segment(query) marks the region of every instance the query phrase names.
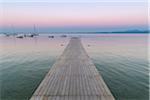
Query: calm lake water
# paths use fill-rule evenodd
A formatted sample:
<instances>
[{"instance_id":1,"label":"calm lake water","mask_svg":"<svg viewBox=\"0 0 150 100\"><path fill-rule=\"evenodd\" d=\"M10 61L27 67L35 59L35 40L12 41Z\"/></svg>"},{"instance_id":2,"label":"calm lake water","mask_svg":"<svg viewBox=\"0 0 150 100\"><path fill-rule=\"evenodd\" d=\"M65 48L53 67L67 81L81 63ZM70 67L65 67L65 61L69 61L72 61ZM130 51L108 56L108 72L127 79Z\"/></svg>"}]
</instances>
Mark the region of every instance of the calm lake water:
<instances>
[{"instance_id":1,"label":"calm lake water","mask_svg":"<svg viewBox=\"0 0 150 100\"><path fill-rule=\"evenodd\" d=\"M82 38L82 42L84 47L95 64L100 73L103 77L106 83L117 100L148 100L149 95L148 91L149 85L148 48L148 35L144 34L145 35L139 34L130 35L125 34L119 35L120 34L94 35L86 35L78 34L78 36ZM69 42L69 38L61 38L57 36L53 39L49 38L45 35L44 35L33 38L27 38L19 39L14 37L10 37L0 36L0 83L1 93L0 91L1 100L28 100L32 95L34 91L40 83L53 64L58 58L61 54ZM63 44L63 46L60 45ZM75 35L70 35L73 36Z\"/></svg>"}]
</instances>

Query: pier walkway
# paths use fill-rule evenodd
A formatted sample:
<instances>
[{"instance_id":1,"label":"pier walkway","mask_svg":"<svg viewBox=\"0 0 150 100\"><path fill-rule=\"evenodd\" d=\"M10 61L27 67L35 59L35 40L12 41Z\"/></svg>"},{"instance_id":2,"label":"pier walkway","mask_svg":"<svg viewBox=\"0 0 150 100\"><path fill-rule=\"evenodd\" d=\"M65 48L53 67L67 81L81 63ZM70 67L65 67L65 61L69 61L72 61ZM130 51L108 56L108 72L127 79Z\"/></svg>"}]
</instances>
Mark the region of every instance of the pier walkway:
<instances>
[{"instance_id":1,"label":"pier walkway","mask_svg":"<svg viewBox=\"0 0 150 100\"><path fill-rule=\"evenodd\" d=\"M113 96L107 86L103 80L101 75L100 75L92 61L90 59L83 47L79 38L74 38L76 37L72 38L71 39L68 45L61 56L60 57L55 63L45 77L39 86L34 93L30 100L115 100Z\"/></svg>"}]
</instances>

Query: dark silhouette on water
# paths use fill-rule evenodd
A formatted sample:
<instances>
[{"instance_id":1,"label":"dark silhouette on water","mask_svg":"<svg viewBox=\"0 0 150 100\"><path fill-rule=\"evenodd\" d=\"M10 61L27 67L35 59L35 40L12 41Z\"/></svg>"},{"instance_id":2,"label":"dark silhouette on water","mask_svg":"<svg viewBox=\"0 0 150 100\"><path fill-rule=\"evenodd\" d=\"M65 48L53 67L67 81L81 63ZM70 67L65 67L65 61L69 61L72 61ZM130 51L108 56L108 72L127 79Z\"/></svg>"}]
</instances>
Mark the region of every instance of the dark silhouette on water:
<instances>
[{"instance_id":1,"label":"dark silhouette on water","mask_svg":"<svg viewBox=\"0 0 150 100\"><path fill-rule=\"evenodd\" d=\"M47 36L50 38L54 38L54 36Z\"/></svg>"},{"instance_id":2,"label":"dark silhouette on water","mask_svg":"<svg viewBox=\"0 0 150 100\"><path fill-rule=\"evenodd\" d=\"M25 37L21 35L17 35L19 36L16 36L16 38L23 38Z\"/></svg>"}]
</instances>

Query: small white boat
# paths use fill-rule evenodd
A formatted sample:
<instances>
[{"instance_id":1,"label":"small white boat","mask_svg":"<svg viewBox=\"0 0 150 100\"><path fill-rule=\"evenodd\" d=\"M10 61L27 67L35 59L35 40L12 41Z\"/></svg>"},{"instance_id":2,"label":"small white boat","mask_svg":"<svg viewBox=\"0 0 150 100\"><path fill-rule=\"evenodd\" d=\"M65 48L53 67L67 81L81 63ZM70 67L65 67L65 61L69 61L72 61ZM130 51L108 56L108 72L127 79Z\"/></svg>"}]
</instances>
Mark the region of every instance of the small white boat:
<instances>
[{"instance_id":1,"label":"small white boat","mask_svg":"<svg viewBox=\"0 0 150 100\"><path fill-rule=\"evenodd\" d=\"M24 37L34 37L34 35L32 34L25 34Z\"/></svg>"},{"instance_id":2,"label":"small white boat","mask_svg":"<svg viewBox=\"0 0 150 100\"><path fill-rule=\"evenodd\" d=\"M61 37L67 37L67 35L61 35Z\"/></svg>"},{"instance_id":3,"label":"small white boat","mask_svg":"<svg viewBox=\"0 0 150 100\"><path fill-rule=\"evenodd\" d=\"M35 36L39 36L39 34L35 33L32 34Z\"/></svg>"},{"instance_id":4,"label":"small white boat","mask_svg":"<svg viewBox=\"0 0 150 100\"><path fill-rule=\"evenodd\" d=\"M17 38L24 38L24 35L20 34L15 37Z\"/></svg>"},{"instance_id":5,"label":"small white boat","mask_svg":"<svg viewBox=\"0 0 150 100\"><path fill-rule=\"evenodd\" d=\"M8 37L10 36L10 34L4 33L5 36Z\"/></svg>"}]
</instances>

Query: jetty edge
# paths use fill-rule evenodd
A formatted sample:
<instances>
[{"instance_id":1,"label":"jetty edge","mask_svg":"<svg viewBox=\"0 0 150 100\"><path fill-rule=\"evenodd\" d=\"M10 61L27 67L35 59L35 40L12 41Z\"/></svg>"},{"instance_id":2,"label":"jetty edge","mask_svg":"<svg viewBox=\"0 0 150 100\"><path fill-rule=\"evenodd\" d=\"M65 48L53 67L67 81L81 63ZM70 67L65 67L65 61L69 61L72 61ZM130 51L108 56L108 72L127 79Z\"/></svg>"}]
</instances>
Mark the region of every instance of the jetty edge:
<instances>
[{"instance_id":1,"label":"jetty edge","mask_svg":"<svg viewBox=\"0 0 150 100\"><path fill-rule=\"evenodd\" d=\"M59 58L54 64L46 75L45 77L36 90L30 99L31 100L115 100L115 99L107 86L104 81L102 77L99 73L94 64L86 52L82 45L81 40L80 38L76 37L72 37L69 43L65 49L62 54Z\"/></svg>"}]
</instances>

